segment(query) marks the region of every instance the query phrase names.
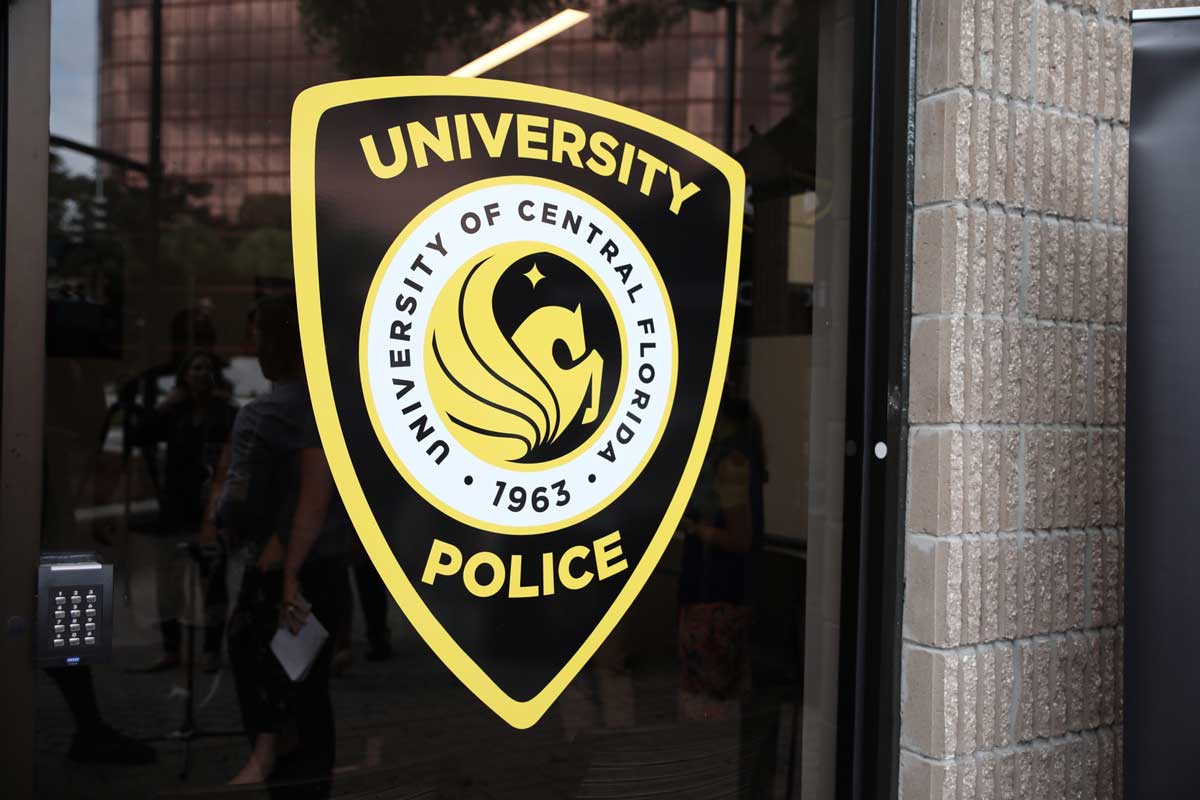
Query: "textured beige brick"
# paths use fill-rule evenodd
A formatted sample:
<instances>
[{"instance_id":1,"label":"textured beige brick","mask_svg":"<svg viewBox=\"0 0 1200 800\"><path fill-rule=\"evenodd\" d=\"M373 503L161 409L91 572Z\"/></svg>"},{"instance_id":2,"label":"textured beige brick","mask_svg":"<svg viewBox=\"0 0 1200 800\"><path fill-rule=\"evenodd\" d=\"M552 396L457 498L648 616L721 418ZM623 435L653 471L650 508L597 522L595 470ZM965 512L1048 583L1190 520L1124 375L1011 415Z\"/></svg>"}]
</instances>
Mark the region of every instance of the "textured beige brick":
<instances>
[{"instance_id":1,"label":"textured beige brick","mask_svg":"<svg viewBox=\"0 0 1200 800\"><path fill-rule=\"evenodd\" d=\"M1051 7L1043 0L1034 0L1033 6L1034 10L1035 60L1035 77L1034 90L1036 99L1047 104L1053 103L1051 70L1053 65L1054 32L1053 13Z\"/></svg>"},{"instance_id":2,"label":"textured beige brick","mask_svg":"<svg viewBox=\"0 0 1200 800\"><path fill-rule=\"evenodd\" d=\"M1043 217L1041 225L1041 262L1037 271L1037 289L1040 294L1040 318L1047 320L1059 319L1060 250L1061 243L1060 224L1055 218Z\"/></svg>"},{"instance_id":3,"label":"textured beige brick","mask_svg":"<svg viewBox=\"0 0 1200 800\"><path fill-rule=\"evenodd\" d=\"M965 644L972 644L980 641L982 576L981 543L977 537L967 537L963 542L962 618L961 641Z\"/></svg>"},{"instance_id":4,"label":"textured beige brick","mask_svg":"<svg viewBox=\"0 0 1200 800\"><path fill-rule=\"evenodd\" d=\"M1104 459L1104 443L1102 435L1097 432L1089 433L1089 456L1088 461L1090 480L1090 508L1088 516L1088 526L1093 527L1103 524L1105 511L1105 497L1108 490L1108 467ZM1091 542L1089 537L1089 554L1091 549Z\"/></svg>"},{"instance_id":5,"label":"textured beige brick","mask_svg":"<svg viewBox=\"0 0 1200 800\"><path fill-rule=\"evenodd\" d=\"M985 645L977 649L977 671L978 681L976 718L977 722L977 745L980 750L988 750L995 747L996 731L996 691L995 652L993 647Z\"/></svg>"},{"instance_id":6,"label":"textured beige brick","mask_svg":"<svg viewBox=\"0 0 1200 800\"><path fill-rule=\"evenodd\" d=\"M1101 322L1106 320L1111 304L1110 278L1111 262L1108 231L1098 226L1093 229L1092 257L1093 273L1092 314L1089 321Z\"/></svg>"},{"instance_id":7,"label":"textured beige brick","mask_svg":"<svg viewBox=\"0 0 1200 800\"><path fill-rule=\"evenodd\" d=\"M1107 20L1102 23L1103 45L1103 79L1104 83L1101 116L1110 120L1116 118L1120 101L1122 73L1120 63L1122 52L1122 26L1112 21Z\"/></svg>"},{"instance_id":8,"label":"textured beige brick","mask_svg":"<svg viewBox=\"0 0 1200 800\"><path fill-rule=\"evenodd\" d=\"M985 385L985 348L986 326L985 321L977 317L969 316L964 320L965 390L965 422L977 423L983 420Z\"/></svg>"},{"instance_id":9,"label":"textured beige brick","mask_svg":"<svg viewBox=\"0 0 1200 800\"><path fill-rule=\"evenodd\" d=\"M1098 116L1103 106L1103 41L1101 21L1097 17L1089 16L1084 20L1085 34L1084 45L1086 64L1083 76L1083 100L1086 114Z\"/></svg>"},{"instance_id":10,"label":"textured beige brick","mask_svg":"<svg viewBox=\"0 0 1200 800\"><path fill-rule=\"evenodd\" d=\"M995 746L1000 748L1007 747L1013 742L1013 708L1015 700L1014 689L1014 646L1006 641L994 645L995 660L996 690L995 695L996 723Z\"/></svg>"},{"instance_id":11,"label":"textured beige brick","mask_svg":"<svg viewBox=\"0 0 1200 800\"><path fill-rule=\"evenodd\" d=\"M1085 792L1084 797L1089 800L1100 796L1097 787L1100 769L1099 764L1099 739L1095 733L1087 732L1082 735L1084 755Z\"/></svg>"},{"instance_id":12,"label":"textured beige brick","mask_svg":"<svg viewBox=\"0 0 1200 800\"><path fill-rule=\"evenodd\" d=\"M1118 31L1118 40L1120 51L1118 62L1120 69L1119 89L1117 109L1117 117L1120 122L1128 123L1130 116L1130 102L1132 51L1132 32L1127 26L1119 26Z\"/></svg>"},{"instance_id":13,"label":"textured beige brick","mask_svg":"<svg viewBox=\"0 0 1200 800\"><path fill-rule=\"evenodd\" d=\"M1041 633L1049 632L1053 627L1053 564L1050 534L1046 533L1035 534L1034 540L1035 555L1038 565L1038 573L1041 577L1036 588L1036 632Z\"/></svg>"},{"instance_id":14,"label":"textured beige brick","mask_svg":"<svg viewBox=\"0 0 1200 800\"><path fill-rule=\"evenodd\" d=\"M1115 768L1116 762L1115 743L1113 733L1110 729L1097 730L1098 746L1097 785L1097 800L1112 800L1115 796Z\"/></svg>"},{"instance_id":15,"label":"textured beige brick","mask_svg":"<svg viewBox=\"0 0 1200 800\"><path fill-rule=\"evenodd\" d=\"M1027 205L1031 209L1037 211L1047 210L1047 165L1046 161L1047 151L1047 112L1040 107L1032 106L1029 110L1029 122L1027 132L1025 161L1028 185Z\"/></svg>"},{"instance_id":16,"label":"textured beige brick","mask_svg":"<svg viewBox=\"0 0 1200 800\"><path fill-rule=\"evenodd\" d=\"M994 88L997 93L1007 96L1012 90L1014 31L1014 10L1015 0L995 0L995 65Z\"/></svg>"},{"instance_id":17,"label":"textured beige brick","mask_svg":"<svg viewBox=\"0 0 1200 800\"><path fill-rule=\"evenodd\" d=\"M912 423L927 423L961 421L965 416L964 404L965 396L965 366L963 348L964 327L961 318L925 318L913 320L910 364L910 393L909 416Z\"/></svg>"},{"instance_id":18,"label":"textured beige brick","mask_svg":"<svg viewBox=\"0 0 1200 800\"><path fill-rule=\"evenodd\" d=\"M1082 321L1092 321L1093 291L1092 280L1093 264L1092 253L1094 234L1092 227L1083 221L1075 224L1075 306L1077 318Z\"/></svg>"},{"instance_id":19,"label":"textured beige brick","mask_svg":"<svg viewBox=\"0 0 1200 800\"><path fill-rule=\"evenodd\" d=\"M1012 103L1010 107L1010 116L1011 120L1009 136L1010 144L1010 158L1008 172L1008 184L1006 188L1006 196L1011 204L1018 207L1026 205L1029 201L1027 185L1027 160L1030 156L1030 119L1031 111L1028 105L1021 103Z\"/></svg>"},{"instance_id":20,"label":"textured beige brick","mask_svg":"<svg viewBox=\"0 0 1200 800\"><path fill-rule=\"evenodd\" d=\"M946 673L947 657L944 652L906 645L904 649L903 677L904 683L901 713L901 746L934 758L945 758L953 754L957 746L957 731L947 718L947 710L957 704L957 675L951 675L948 683Z\"/></svg>"},{"instance_id":21,"label":"textured beige brick","mask_svg":"<svg viewBox=\"0 0 1200 800\"><path fill-rule=\"evenodd\" d=\"M953 762L934 761L906 751L901 751L899 767L900 793L901 800L957 800L957 775Z\"/></svg>"},{"instance_id":22,"label":"textured beige brick","mask_svg":"<svg viewBox=\"0 0 1200 800\"><path fill-rule=\"evenodd\" d=\"M965 309L966 289L969 264L968 213L965 206L953 205L919 209L914 215L914 267L912 296L913 314L962 313Z\"/></svg>"},{"instance_id":23,"label":"textured beige brick","mask_svg":"<svg viewBox=\"0 0 1200 800\"><path fill-rule=\"evenodd\" d=\"M1052 701L1055 679L1054 669L1055 663L1053 641L1039 639L1033 644L1034 652L1036 698L1034 712L1034 731L1039 738L1046 738L1053 735L1052 720Z\"/></svg>"},{"instance_id":24,"label":"textured beige brick","mask_svg":"<svg viewBox=\"0 0 1200 800\"><path fill-rule=\"evenodd\" d=\"M1002 209L994 208L988 212L988 249L987 282L985 298L986 313L998 315L1004 315L1008 307L1008 295L1017 288L1013 281L1014 273L1008 262L1008 218Z\"/></svg>"},{"instance_id":25,"label":"textured beige brick","mask_svg":"<svg viewBox=\"0 0 1200 800\"><path fill-rule=\"evenodd\" d=\"M965 308L968 314L984 314L987 289L987 276L990 251L988 233L988 211L981 207L975 206L970 208L968 217L969 235L969 268L967 278L967 290Z\"/></svg>"},{"instance_id":26,"label":"textured beige brick","mask_svg":"<svg viewBox=\"0 0 1200 800\"><path fill-rule=\"evenodd\" d=\"M1113 231L1108 237L1108 246L1107 250L1109 279L1107 296L1108 300L1108 320L1115 323L1123 323L1126 318L1126 286L1127 264L1126 260L1127 234L1123 228Z\"/></svg>"},{"instance_id":27,"label":"textured beige brick","mask_svg":"<svg viewBox=\"0 0 1200 800\"><path fill-rule=\"evenodd\" d=\"M1070 575L1069 566L1070 542L1067 533L1057 533L1052 536L1050 544L1053 574L1053 631L1066 631L1070 626Z\"/></svg>"},{"instance_id":28,"label":"textured beige brick","mask_svg":"<svg viewBox=\"0 0 1200 800\"><path fill-rule=\"evenodd\" d=\"M1005 407L1008 387L1004 379L1005 375L1003 321L996 319L983 320L983 363L984 369L982 418L984 422L1001 422L1005 415ZM996 530L998 526L998 505L988 517L989 509L984 509L984 517L993 521L985 522L983 530ZM997 460L994 471L986 472L985 476L999 479L999 464ZM997 495L993 494L984 501L989 502L995 499Z\"/></svg>"},{"instance_id":29,"label":"textured beige brick","mask_svg":"<svg viewBox=\"0 0 1200 800\"><path fill-rule=\"evenodd\" d=\"M1083 113L1083 72L1086 68L1086 41L1083 16L1074 12L1067 15L1067 31L1066 36L1070 49L1069 57L1066 64L1066 105L1072 112Z\"/></svg>"},{"instance_id":30,"label":"textured beige brick","mask_svg":"<svg viewBox=\"0 0 1200 800\"><path fill-rule=\"evenodd\" d=\"M1115 722L1116 714L1116 694L1122 690L1116 685L1114 666L1115 635L1113 630L1108 629L1100 631L1100 650L1099 667L1101 691L1098 701L1100 723L1106 726L1111 725Z\"/></svg>"},{"instance_id":31,"label":"textured beige brick","mask_svg":"<svg viewBox=\"0 0 1200 800\"><path fill-rule=\"evenodd\" d=\"M983 89L990 90L994 85L995 31L995 0L975 0L976 42L975 85Z\"/></svg>"},{"instance_id":32,"label":"textured beige brick","mask_svg":"<svg viewBox=\"0 0 1200 800\"><path fill-rule=\"evenodd\" d=\"M1113 172L1115 164L1113 128L1109 125L1101 124L1097 130L1097 138L1098 142L1097 151L1097 201L1095 213L1098 219L1109 224L1113 221L1113 194L1115 182Z\"/></svg>"},{"instance_id":33,"label":"textured beige brick","mask_svg":"<svg viewBox=\"0 0 1200 800\"><path fill-rule=\"evenodd\" d=\"M916 119L916 170L914 180L914 199L917 205L949 200L967 200L971 195L971 121L972 99L968 91L955 90L920 100L917 104Z\"/></svg>"},{"instance_id":34,"label":"textured beige brick","mask_svg":"<svg viewBox=\"0 0 1200 800\"><path fill-rule=\"evenodd\" d=\"M1124 721L1124 675L1123 671L1124 657L1124 627L1116 629L1113 655L1115 696L1115 719L1118 724Z\"/></svg>"},{"instance_id":35,"label":"textured beige brick","mask_svg":"<svg viewBox=\"0 0 1200 800\"><path fill-rule=\"evenodd\" d=\"M1087 543L1086 534L1081 531L1074 531L1069 534L1069 604L1068 627L1076 630L1082 628L1085 623L1086 571ZM1086 434L1078 434L1077 439L1082 442L1086 449Z\"/></svg>"},{"instance_id":36,"label":"textured beige brick","mask_svg":"<svg viewBox=\"0 0 1200 800\"><path fill-rule=\"evenodd\" d=\"M1045 182L1042 192L1043 211L1054 214L1063 214L1064 168L1065 156L1063 142L1064 117L1056 111L1048 111L1045 116L1045 136L1044 140L1045 156Z\"/></svg>"},{"instance_id":37,"label":"textured beige brick","mask_svg":"<svg viewBox=\"0 0 1200 800\"><path fill-rule=\"evenodd\" d=\"M977 725L978 691L979 682L977 668L977 653L972 649L959 651L957 658L959 667L957 729L958 738L957 751L960 755L974 752L977 747Z\"/></svg>"},{"instance_id":38,"label":"textured beige brick","mask_svg":"<svg viewBox=\"0 0 1200 800\"><path fill-rule=\"evenodd\" d=\"M1087 651L1085 637L1078 633L1070 633L1061 647L1067 656L1067 666L1066 679L1067 693L1066 726L1068 730L1079 731L1083 729L1086 717L1084 702Z\"/></svg>"},{"instance_id":39,"label":"textured beige brick","mask_svg":"<svg viewBox=\"0 0 1200 800\"><path fill-rule=\"evenodd\" d=\"M972 124L970 141L971 151L971 174L972 196L976 201L987 201L990 196L990 179L992 168L991 138L992 104L990 95L982 92L975 92L972 97Z\"/></svg>"},{"instance_id":40,"label":"textured beige brick","mask_svg":"<svg viewBox=\"0 0 1200 800\"><path fill-rule=\"evenodd\" d=\"M956 763L958 775L958 800L978 800L977 771L977 761L974 757L959 758Z\"/></svg>"},{"instance_id":41,"label":"textured beige brick","mask_svg":"<svg viewBox=\"0 0 1200 800\"><path fill-rule=\"evenodd\" d=\"M996 770L997 758L995 754L988 752L982 752L976 757L977 769L977 800L996 800Z\"/></svg>"},{"instance_id":42,"label":"textured beige brick","mask_svg":"<svg viewBox=\"0 0 1200 800\"><path fill-rule=\"evenodd\" d=\"M999 755L996 767L996 800L1017 800L1015 779L1016 765L1016 755L1010 751Z\"/></svg>"},{"instance_id":43,"label":"textured beige brick","mask_svg":"<svg viewBox=\"0 0 1200 800\"><path fill-rule=\"evenodd\" d=\"M1015 12L1013 52L1013 96L1020 98L1030 98L1033 90L1034 79L1031 70L1034 55L1035 41L1032 35L1034 4L1026 0L1015 0Z\"/></svg>"},{"instance_id":44,"label":"textured beige brick","mask_svg":"<svg viewBox=\"0 0 1200 800\"><path fill-rule=\"evenodd\" d=\"M1039 430L1029 430L1024 435L1024 462L1027 468L1023 474L1024 492L1024 528L1035 529L1044 526L1042 487L1039 478L1039 466L1043 460L1042 447L1043 436ZM1027 551L1028 540L1022 540L1022 582L1023 592L1031 591L1036 582L1036 566L1030 564L1028 559L1032 556ZM1028 635L1031 628L1025 626L1029 621L1028 617L1022 616L1022 635ZM1023 601L1031 602L1032 598L1024 597ZM1033 576L1028 573L1030 569L1034 570Z\"/></svg>"},{"instance_id":45,"label":"textured beige brick","mask_svg":"<svg viewBox=\"0 0 1200 800\"><path fill-rule=\"evenodd\" d=\"M953 431L914 429L910 438L909 467L909 501L907 505L907 527L911 531L939 534L955 532L961 528L961 511L955 508L954 497L962 494L950 485L953 478L949 473L948 462Z\"/></svg>"},{"instance_id":46,"label":"textured beige brick","mask_svg":"<svg viewBox=\"0 0 1200 800\"><path fill-rule=\"evenodd\" d=\"M975 24L974 16L975 0L926 0L918 5L918 89L922 97L952 86L972 85L974 78Z\"/></svg>"},{"instance_id":47,"label":"textured beige brick","mask_svg":"<svg viewBox=\"0 0 1200 800\"><path fill-rule=\"evenodd\" d=\"M1123 583L1122 565L1122 536L1117 530L1109 529L1104 532L1105 560L1104 564L1105 572L1104 580L1105 602L1105 625L1120 625L1122 615L1120 597L1121 587Z\"/></svg>"},{"instance_id":48,"label":"textured beige brick","mask_svg":"<svg viewBox=\"0 0 1200 800\"><path fill-rule=\"evenodd\" d=\"M1052 29L1050 74L1049 76L1051 93L1045 99L1061 109L1067 104L1067 92L1066 85L1071 43L1068 32L1066 11L1059 5L1050 5Z\"/></svg>"},{"instance_id":49,"label":"textured beige brick","mask_svg":"<svg viewBox=\"0 0 1200 800\"><path fill-rule=\"evenodd\" d=\"M1001 313L1007 316L1016 316L1020 311L1022 275L1022 264L1024 249L1024 219L1018 211L1009 211L1006 216L1005 225L1005 246L1003 284L1004 305Z\"/></svg>"},{"instance_id":50,"label":"textured beige brick","mask_svg":"<svg viewBox=\"0 0 1200 800\"><path fill-rule=\"evenodd\" d=\"M1090 218L1093 207L1093 196L1095 191L1096 165L1096 124L1090 119L1080 119L1075 122L1078 131L1077 144L1078 173L1077 186L1076 216L1082 219Z\"/></svg>"},{"instance_id":51,"label":"textured beige brick","mask_svg":"<svg viewBox=\"0 0 1200 800\"><path fill-rule=\"evenodd\" d=\"M1062 154L1063 164L1062 189L1060 203L1060 209L1063 216L1073 218L1081 216L1079 205L1080 193L1080 128L1079 121L1072 117L1062 117L1061 122L1063 142Z\"/></svg>"},{"instance_id":52,"label":"textured beige brick","mask_svg":"<svg viewBox=\"0 0 1200 800\"><path fill-rule=\"evenodd\" d=\"M1024 410L1022 404L1023 394L1025 390L1025 368L1022 348L1024 327L1022 323L1005 321L1003 325L1004 354L1005 362L1004 376L1005 384L1005 403L1003 421L1013 423L1024 419Z\"/></svg>"},{"instance_id":53,"label":"textured beige brick","mask_svg":"<svg viewBox=\"0 0 1200 800\"><path fill-rule=\"evenodd\" d=\"M1059 252L1058 319L1070 321L1077 319L1075 290L1077 285L1077 271L1076 227L1074 223L1065 221L1059 225L1060 254Z\"/></svg>"},{"instance_id":54,"label":"textured beige brick","mask_svg":"<svg viewBox=\"0 0 1200 800\"><path fill-rule=\"evenodd\" d=\"M1003 576L1003 604L1001 620L1001 634L1003 638L1012 639L1021 634L1021 617L1022 599L1020 582L1022 549L1020 539L1015 536L1003 536L1000 541Z\"/></svg>"},{"instance_id":55,"label":"textured beige brick","mask_svg":"<svg viewBox=\"0 0 1200 800\"><path fill-rule=\"evenodd\" d=\"M1068 730L1067 720L1069 671L1071 651L1065 639L1055 639L1050 642L1051 646L1051 680L1052 686L1050 704L1050 728L1052 736L1063 736Z\"/></svg>"},{"instance_id":56,"label":"textured beige brick","mask_svg":"<svg viewBox=\"0 0 1200 800\"><path fill-rule=\"evenodd\" d=\"M1003 586L1001 580L1001 556L999 540L995 535L982 537L980 544L981 552L981 607L980 640L986 642L994 641L999 635L1000 611L1003 600Z\"/></svg>"},{"instance_id":57,"label":"textured beige brick","mask_svg":"<svg viewBox=\"0 0 1200 800\"><path fill-rule=\"evenodd\" d=\"M1032 748L1021 748L1016 754L1015 782L1016 796L1022 800L1044 800L1037 797L1036 754Z\"/></svg>"},{"instance_id":58,"label":"textured beige brick","mask_svg":"<svg viewBox=\"0 0 1200 800\"><path fill-rule=\"evenodd\" d=\"M1113 131L1113 190L1112 202L1114 222L1123 226L1127 222L1128 194L1129 130L1122 126L1114 126Z\"/></svg>"},{"instance_id":59,"label":"textured beige brick","mask_svg":"<svg viewBox=\"0 0 1200 800\"><path fill-rule=\"evenodd\" d=\"M1033 740L1036 736L1035 720L1037 700L1036 648L1032 641L1023 641L1016 644L1019 682L1016 703L1016 742L1025 742ZM1018 794L1022 797L1030 796L1021 790Z\"/></svg>"},{"instance_id":60,"label":"textured beige brick","mask_svg":"<svg viewBox=\"0 0 1200 800\"><path fill-rule=\"evenodd\" d=\"M951 592L950 571L957 570L961 576L962 562L962 541L956 538L938 538L910 533L906 540L905 566L906 588L904 611L904 634L907 639L923 644L942 647L957 645L961 638L961 591ZM959 578L956 586L962 586Z\"/></svg>"}]
</instances>

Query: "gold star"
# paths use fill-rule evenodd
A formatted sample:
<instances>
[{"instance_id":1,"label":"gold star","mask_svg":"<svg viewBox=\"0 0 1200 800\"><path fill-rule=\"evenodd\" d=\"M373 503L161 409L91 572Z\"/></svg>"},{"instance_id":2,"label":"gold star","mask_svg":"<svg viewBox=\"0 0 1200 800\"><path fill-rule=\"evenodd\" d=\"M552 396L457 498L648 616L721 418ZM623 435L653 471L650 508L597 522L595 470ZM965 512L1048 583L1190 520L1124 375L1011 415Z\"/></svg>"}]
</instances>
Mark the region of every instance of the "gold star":
<instances>
[{"instance_id":1,"label":"gold star","mask_svg":"<svg viewBox=\"0 0 1200 800\"><path fill-rule=\"evenodd\" d=\"M533 288L536 288L537 283L546 277L543 273L542 274L535 263L528 272L524 273L524 277L529 279Z\"/></svg>"}]
</instances>

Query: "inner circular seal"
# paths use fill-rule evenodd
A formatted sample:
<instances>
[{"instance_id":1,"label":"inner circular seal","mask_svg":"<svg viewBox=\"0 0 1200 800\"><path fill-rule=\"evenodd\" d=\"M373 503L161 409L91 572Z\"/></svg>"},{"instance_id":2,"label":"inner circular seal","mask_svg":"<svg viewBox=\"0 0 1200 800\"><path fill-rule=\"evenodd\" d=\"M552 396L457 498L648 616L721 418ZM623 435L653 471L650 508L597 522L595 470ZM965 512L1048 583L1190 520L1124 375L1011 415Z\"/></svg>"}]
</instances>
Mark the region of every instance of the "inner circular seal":
<instances>
[{"instance_id":1,"label":"inner circular seal","mask_svg":"<svg viewBox=\"0 0 1200 800\"><path fill-rule=\"evenodd\" d=\"M534 534L561 529L593 515L617 498L639 475L654 453L670 416L678 372L678 343L671 304L657 267L636 235L610 208L575 188L545 179L517 176L478 181L440 198L409 222L379 264L365 303L360 333L359 364L365 405L381 448L412 488L437 509L466 525L499 533Z\"/></svg>"}]
</instances>

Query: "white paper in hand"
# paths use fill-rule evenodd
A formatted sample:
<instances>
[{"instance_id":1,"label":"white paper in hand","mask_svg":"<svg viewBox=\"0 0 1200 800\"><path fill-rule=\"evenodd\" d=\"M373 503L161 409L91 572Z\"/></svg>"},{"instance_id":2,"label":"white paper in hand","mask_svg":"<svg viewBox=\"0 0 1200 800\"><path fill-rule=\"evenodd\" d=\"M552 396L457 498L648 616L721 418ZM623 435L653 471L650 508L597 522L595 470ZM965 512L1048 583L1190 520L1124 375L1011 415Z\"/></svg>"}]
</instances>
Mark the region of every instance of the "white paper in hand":
<instances>
[{"instance_id":1,"label":"white paper in hand","mask_svg":"<svg viewBox=\"0 0 1200 800\"><path fill-rule=\"evenodd\" d=\"M270 644L271 649L286 673L293 682L298 682L305 678L328 636L328 632L311 612L299 631L293 635L287 627L280 627L276 632Z\"/></svg>"}]
</instances>

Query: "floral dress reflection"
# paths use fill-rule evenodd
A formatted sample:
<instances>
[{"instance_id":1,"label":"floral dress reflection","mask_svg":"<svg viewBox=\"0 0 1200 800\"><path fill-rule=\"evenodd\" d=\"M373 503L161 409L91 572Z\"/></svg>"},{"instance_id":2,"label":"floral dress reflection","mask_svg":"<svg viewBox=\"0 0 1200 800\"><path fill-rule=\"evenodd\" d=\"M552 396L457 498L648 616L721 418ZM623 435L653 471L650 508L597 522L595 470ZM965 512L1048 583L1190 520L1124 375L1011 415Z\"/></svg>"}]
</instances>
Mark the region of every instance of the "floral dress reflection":
<instances>
[{"instance_id":1,"label":"floral dress reflection","mask_svg":"<svg viewBox=\"0 0 1200 800\"><path fill-rule=\"evenodd\" d=\"M750 609L746 599L750 555L761 547L763 526L762 491L766 476L761 427L748 402L727 395L720 406L710 446L681 525L685 537L679 595L678 654L680 666L679 713L682 719L727 719L736 715L741 698L750 690Z\"/></svg>"}]
</instances>

